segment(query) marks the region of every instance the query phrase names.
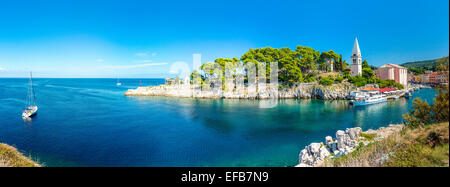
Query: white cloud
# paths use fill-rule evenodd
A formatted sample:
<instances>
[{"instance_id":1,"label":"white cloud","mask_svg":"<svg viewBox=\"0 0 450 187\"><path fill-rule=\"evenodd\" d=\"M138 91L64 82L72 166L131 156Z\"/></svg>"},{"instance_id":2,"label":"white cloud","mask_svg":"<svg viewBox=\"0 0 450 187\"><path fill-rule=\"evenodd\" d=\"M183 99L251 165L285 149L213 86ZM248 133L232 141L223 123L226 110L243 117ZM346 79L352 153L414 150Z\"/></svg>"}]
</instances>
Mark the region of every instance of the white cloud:
<instances>
[{"instance_id":1,"label":"white cloud","mask_svg":"<svg viewBox=\"0 0 450 187\"><path fill-rule=\"evenodd\" d=\"M124 65L108 66L104 66L100 68L109 69L129 69L140 68L152 66L158 66L167 65L168 63L163 62L161 63L149 63L145 64L129 65Z\"/></svg>"},{"instance_id":2,"label":"white cloud","mask_svg":"<svg viewBox=\"0 0 450 187\"><path fill-rule=\"evenodd\" d=\"M104 59L98 59L95 61L100 62L104 62Z\"/></svg>"},{"instance_id":3,"label":"white cloud","mask_svg":"<svg viewBox=\"0 0 450 187\"><path fill-rule=\"evenodd\" d=\"M0 66L0 71L6 71L6 69L1 67Z\"/></svg>"},{"instance_id":4,"label":"white cloud","mask_svg":"<svg viewBox=\"0 0 450 187\"><path fill-rule=\"evenodd\" d=\"M154 52L151 54L153 58L154 57L157 55L157 54L158 53Z\"/></svg>"}]
</instances>

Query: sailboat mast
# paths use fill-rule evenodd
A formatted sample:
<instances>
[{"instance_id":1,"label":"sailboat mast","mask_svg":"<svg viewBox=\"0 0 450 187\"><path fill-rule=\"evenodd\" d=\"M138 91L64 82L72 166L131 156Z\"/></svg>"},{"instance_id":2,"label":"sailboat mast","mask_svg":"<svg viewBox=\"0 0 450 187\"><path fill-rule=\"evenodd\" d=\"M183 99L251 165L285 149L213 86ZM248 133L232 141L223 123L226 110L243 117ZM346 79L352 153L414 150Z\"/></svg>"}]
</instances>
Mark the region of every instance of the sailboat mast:
<instances>
[{"instance_id":1,"label":"sailboat mast","mask_svg":"<svg viewBox=\"0 0 450 187\"><path fill-rule=\"evenodd\" d=\"M33 86L32 77L32 72L30 72L30 105L34 106L35 104L35 98Z\"/></svg>"}]
</instances>

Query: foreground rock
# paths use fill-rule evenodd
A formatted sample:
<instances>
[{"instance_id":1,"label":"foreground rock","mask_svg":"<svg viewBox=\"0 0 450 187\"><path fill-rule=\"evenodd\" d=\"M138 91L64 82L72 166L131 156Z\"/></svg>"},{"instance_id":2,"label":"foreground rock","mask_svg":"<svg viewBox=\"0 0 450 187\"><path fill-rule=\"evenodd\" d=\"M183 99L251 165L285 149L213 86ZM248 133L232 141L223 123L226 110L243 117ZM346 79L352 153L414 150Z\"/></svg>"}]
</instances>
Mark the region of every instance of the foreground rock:
<instances>
[{"instance_id":1,"label":"foreground rock","mask_svg":"<svg viewBox=\"0 0 450 187\"><path fill-rule=\"evenodd\" d=\"M268 86L260 90L257 88L250 89L245 87L230 89L225 89L225 91L219 91L212 89L206 89L189 85L164 85L149 87L139 87L136 89L130 89L124 94L127 96L160 96L181 97L204 98L218 98L241 99L259 99L282 98L312 98L330 100L345 99L354 88L350 83L335 84L330 86L324 86L313 83L300 83L302 84L297 84L291 88L279 88L278 85L272 86Z\"/></svg>"},{"instance_id":2,"label":"foreground rock","mask_svg":"<svg viewBox=\"0 0 450 187\"><path fill-rule=\"evenodd\" d=\"M400 131L403 127L403 125L390 125L387 127L382 127L377 130L370 130L363 132L360 127L352 128L348 128L344 131L340 130L337 131L334 139L330 136L325 137L325 143L312 143L306 147L300 152L299 157L299 163L296 167L311 167L320 165L326 159L344 155L348 154L352 152L361 144L366 145L374 141L378 141L385 138L391 134ZM373 135L374 137L373 139L369 139L361 136L362 134Z\"/></svg>"}]
</instances>

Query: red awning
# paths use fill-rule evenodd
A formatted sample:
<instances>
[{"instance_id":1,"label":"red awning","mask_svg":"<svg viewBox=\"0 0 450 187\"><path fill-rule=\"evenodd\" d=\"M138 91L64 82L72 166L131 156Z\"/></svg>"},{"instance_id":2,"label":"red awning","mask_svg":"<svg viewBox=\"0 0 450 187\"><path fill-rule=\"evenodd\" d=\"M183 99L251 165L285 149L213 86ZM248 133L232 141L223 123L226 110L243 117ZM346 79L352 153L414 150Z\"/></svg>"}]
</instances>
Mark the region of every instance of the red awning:
<instances>
[{"instance_id":1,"label":"red awning","mask_svg":"<svg viewBox=\"0 0 450 187\"><path fill-rule=\"evenodd\" d=\"M380 87L379 92L384 93L382 92L395 91L398 89L390 88L381 88Z\"/></svg>"},{"instance_id":2,"label":"red awning","mask_svg":"<svg viewBox=\"0 0 450 187\"><path fill-rule=\"evenodd\" d=\"M367 88L360 89L363 91L375 91L379 89L376 88L369 87Z\"/></svg>"}]
</instances>

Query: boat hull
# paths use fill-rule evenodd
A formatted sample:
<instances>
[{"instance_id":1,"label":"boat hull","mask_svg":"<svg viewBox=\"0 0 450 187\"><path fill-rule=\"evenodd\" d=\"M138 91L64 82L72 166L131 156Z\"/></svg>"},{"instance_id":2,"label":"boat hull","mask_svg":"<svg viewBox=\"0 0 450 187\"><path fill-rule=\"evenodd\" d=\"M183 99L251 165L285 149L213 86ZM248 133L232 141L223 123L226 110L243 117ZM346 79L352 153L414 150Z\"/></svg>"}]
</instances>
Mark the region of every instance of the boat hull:
<instances>
[{"instance_id":1,"label":"boat hull","mask_svg":"<svg viewBox=\"0 0 450 187\"><path fill-rule=\"evenodd\" d=\"M361 101L356 101L352 100L351 103L355 106L362 106L374 104L386 102L388 100L385 98L381 98L383 99L368 101L363 100Z\"/></svg>"},{"instance_id":2,"label":"boat hull","mask_svg":"<svg viewBox=\"0 0 450 187\"><path fill-rule=\"evenodd\" d=\"M36 115L37 113L38 107L36 106L34 106L25 110L24 111L22 114L22 117L25 118L30 118Z\"/></svg>"}]
</instances>

